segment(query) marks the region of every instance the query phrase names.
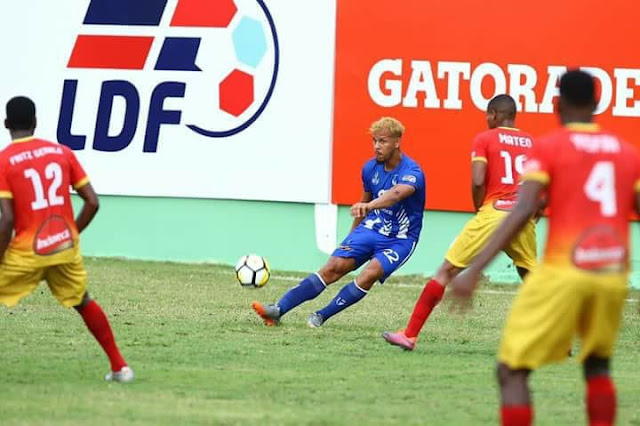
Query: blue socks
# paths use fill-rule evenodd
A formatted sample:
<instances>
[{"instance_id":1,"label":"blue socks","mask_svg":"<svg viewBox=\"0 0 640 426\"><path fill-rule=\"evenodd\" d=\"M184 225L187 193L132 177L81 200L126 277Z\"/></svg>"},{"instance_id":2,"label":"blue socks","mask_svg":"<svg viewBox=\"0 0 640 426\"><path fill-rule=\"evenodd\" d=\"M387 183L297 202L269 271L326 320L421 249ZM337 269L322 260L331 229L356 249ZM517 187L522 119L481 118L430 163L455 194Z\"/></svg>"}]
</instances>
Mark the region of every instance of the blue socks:
<instances>
[{"instance_id":1,"label":"blue socks","mask_svg":"<svg viewBox=\"0 0 640 426\"><path fill-rule=\"evenodd\" d=\"M290 289L285 293L277 304L280 310L280 315L283 315L292 309L306 301L310 300L316 297L325 290L326 286L318 274L314 273L305 278L296 286Z\"/></svg>"},{"instance_id":2,"label":"blue socks","mask_svg":"<svg viewBox=\"0 0 640 426\"><path fill-rule=\"evenodd\" d=\"M358 287L354 280L352 282L344 286L330 303L326 307L319 311L316 312L321 315L325 321L329 319L332 316L340 312L364 298L368 292Z\"/></svg>"}]
</instances>

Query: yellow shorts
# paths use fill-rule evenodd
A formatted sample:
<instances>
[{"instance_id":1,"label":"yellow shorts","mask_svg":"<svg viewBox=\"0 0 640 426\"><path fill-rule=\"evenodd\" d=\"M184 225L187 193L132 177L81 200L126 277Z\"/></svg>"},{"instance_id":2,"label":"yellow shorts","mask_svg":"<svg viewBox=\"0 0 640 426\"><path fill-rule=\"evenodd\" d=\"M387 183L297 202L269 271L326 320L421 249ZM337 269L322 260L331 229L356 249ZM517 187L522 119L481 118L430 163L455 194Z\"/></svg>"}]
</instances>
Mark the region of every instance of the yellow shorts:
<instances>
[{"instance_id":1,"label":"yellow shorts","mask_svg":"<svg viewBox=\"0 0 640 426\"><path fill-rule=\"evenodd\" d=\"M10 307L17 305L20 300L33 292L42 280L46 281L52 293L63 306L70 307L80 304L86 291L87 275L79 250L75 249L76 253L71 262L44 266L34 266L34 260L8 249L0 265L0 303Z\"/></svg>"},{"instance_id":2,"label":"yellow shorts","mask_svg":"<svg viewBox=\"0 0 640 426\"><path fill-rule=\"evenodd\" d=\"M509 212L495 209L492 204L487 204L470 220L466 224L461 232L451 245L445 256L446 261L459 268L466 268L489 240L493 233ZM513 261L515 265L531 271L537 263L537 248L535 224L531 219L525 227L510 243L504 251Z\"/></svg>"},{"instance_id":3,"label":"yellow shorts","mask_svg":"<svg viewBox=\"0 0 640 426\"><path fill-rule=\"evenodd\" d=\"M576 335L580 336L581 348L578 358L581 363L589 356L604 358L610 358L614 348L628 291L626 274L607 274L588 272L571 267L562 267L547 265L543 263L527 276L515 299L505 325L498 355L499 360L513 369L534 369L546 364L560 361L566 358Z\"/></svg>"}]
</instances>

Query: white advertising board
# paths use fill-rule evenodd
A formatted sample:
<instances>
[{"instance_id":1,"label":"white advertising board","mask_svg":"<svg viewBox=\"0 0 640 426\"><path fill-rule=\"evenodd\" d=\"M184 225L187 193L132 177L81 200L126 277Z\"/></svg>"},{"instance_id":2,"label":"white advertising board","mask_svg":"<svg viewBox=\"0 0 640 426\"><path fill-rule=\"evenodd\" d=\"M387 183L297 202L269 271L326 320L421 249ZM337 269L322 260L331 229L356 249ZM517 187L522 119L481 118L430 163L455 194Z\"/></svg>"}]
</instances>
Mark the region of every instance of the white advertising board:
<instances>
[{"instance_id":1,"label":"white advertising board","mask_svg":"<svg viewBox=\"0 0 640 426\"><path fill-rule=\"evenodd\" d=\"M26 95L36 101L38 120L37 136L61 142L73 148L86 169L96 189L100 194L269 200L323 203L330 201L333 74L335 34L335 1L243 0L29 0L4 4L0 16L0 32L5 60L0 81L0 101L2 105L13 96Z\"/></svg>"}]
</instances>

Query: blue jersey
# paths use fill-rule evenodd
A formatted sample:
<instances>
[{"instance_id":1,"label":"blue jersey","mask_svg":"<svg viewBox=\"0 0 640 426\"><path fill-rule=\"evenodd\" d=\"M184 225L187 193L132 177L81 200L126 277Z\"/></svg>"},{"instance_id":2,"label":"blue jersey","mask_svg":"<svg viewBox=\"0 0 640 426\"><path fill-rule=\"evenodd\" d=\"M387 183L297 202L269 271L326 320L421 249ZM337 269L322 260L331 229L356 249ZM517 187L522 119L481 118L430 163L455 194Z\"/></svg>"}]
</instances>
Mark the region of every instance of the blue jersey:
<instances>
[{"instance_id":1,"label":"blue jersey","mask_svg":"<svg viewBox=\"0 0 640 426\"><path fill-rule=\"evenodd\" d=\"M362 178L364 191L372 194L374 200L397 184L409 185L415 188L414 194L388 208L372 210L364 219L359 226L375 231L382 235L402 239L409 239L418 240L422 226L423 215L425 204L425 179L422 169L414 160L403 154L401 161L396 168L390 171L385 171L384 163L380 163L373 159L364 164L362 171Z\"/></svg>"}]
</instances>

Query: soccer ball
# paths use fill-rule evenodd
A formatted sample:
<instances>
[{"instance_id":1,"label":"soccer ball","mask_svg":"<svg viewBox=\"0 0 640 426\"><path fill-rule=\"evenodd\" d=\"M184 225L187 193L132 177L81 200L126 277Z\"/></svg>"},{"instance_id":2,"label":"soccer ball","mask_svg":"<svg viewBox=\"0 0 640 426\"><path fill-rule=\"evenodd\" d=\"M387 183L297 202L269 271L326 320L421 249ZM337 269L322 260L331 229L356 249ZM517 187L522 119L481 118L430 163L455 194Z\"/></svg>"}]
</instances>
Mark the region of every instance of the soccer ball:
<instances>
[{"instance_id":1,"label":"soccer ball","mask_svg":"<svg viewBox=\"0 0 640 426\"><path fill-rule=\"evenodd\" d=\"M248 288L258 288L266 285L270 277L270 267L265 258L254 254L250 254L240 258L237 263L235 268L236 276L241 286Z\"/></svg>"}]
</instances>

